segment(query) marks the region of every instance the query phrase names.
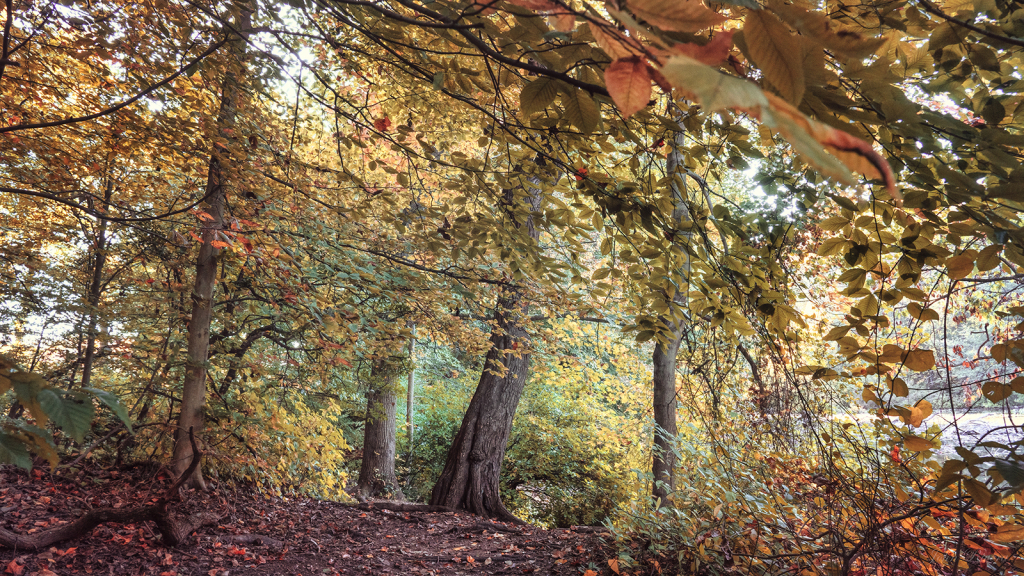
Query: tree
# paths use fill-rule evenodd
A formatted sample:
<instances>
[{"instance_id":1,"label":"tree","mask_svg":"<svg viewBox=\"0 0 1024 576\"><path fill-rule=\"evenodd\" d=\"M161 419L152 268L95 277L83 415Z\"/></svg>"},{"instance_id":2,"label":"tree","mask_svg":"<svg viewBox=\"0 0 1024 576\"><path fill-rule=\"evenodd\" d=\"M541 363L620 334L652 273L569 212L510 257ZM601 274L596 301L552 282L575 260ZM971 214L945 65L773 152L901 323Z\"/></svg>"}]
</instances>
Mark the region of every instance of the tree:
<instances>
[{"instance_id":1,"label":"tree","mask_svg":"<svg viewBox=\"0 0 1024 576\"><path fill-rule=\"evenodd\" d=\"M448 453L444 469L431 494L430 504L466 510L487 517L495 517L509 521L521 522L502 504L499 489L499 477L513 418L529 374L531 338L524 325L528 308L520 289L502 289L495 308L494 321L488 351L479 383ZM525 222L518 220L515 212L509 211L510 227L525 228L528 240L539 243L540 233L533 216L540 208L540 180L532 176L522 189L507 189L505 194L507 207L524 201L530 207Z\"/></svg>"},{"instance_id":2,"label":"tree","mask_svg":"<svg viewBox=\"0 0 1024 576\"><path fill-rule=\"evenodd\" d=\"M235 130L239 107L242 103L246 56L246 43L251 33L251 23L254 7L247 3L237 6L237 19L231 29L224 32L229 35L226 69L221 82L220 110L217 117L217 135L224 140L213 145L206 186L205 219L196 267L195 286L192 296L193 304L188 332L187 368L183 386L181 407L176 430L172 461L175 472L180 475L188 469L192 459L192 446L186 434L189 430L202 431L207 390L207 377L211 318L214 306L213 295L217 274L220 251L226 244L217 233L225 228L224 210L232 173L238 169L232 167L230 143ZM201 467L195 467L192 477L186 485L206 490Z\"/></svg>"},{"instance_id":3,"label":"tree","mask_svg":"<svg viewBox=\"0 0 1024 576\"><path fill-rule=\"evenodd\" d=\"M384 357L373 360L369 381L369 389L366 393L367 399L362 460L357 485L357 495L363 499L381 497L395 499L404 499L395 471L397 432L396 407L401 378L409 368L409 359L398 357Z\"/></svg>"}]
</instances>

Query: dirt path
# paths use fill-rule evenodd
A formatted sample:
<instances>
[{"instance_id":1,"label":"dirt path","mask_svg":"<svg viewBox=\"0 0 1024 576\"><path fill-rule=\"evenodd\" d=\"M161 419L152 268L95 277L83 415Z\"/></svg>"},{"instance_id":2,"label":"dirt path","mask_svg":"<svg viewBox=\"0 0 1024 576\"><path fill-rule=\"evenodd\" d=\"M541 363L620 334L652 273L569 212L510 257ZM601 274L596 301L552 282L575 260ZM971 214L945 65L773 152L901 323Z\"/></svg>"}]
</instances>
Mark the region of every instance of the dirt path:
<instances>
[{"instance_id":1,"label":"dirt path","mask_svg":"<svg viewBox=\"0 0 1024 576\"><path fill-rule=\"evenodd\" d=\"M104 525L94 530L89 536L34 553L0 548L0 575L39 576L83 574L182 576L288 575L515 574L581 574L589 568L601 573L607 558L600 534L573 530L550 530L494 524L472 515L452 513L394 512L380 509L362 510L332 502L264 497L254 493L213 491L205 494L189 493L185 502L174 505L181 511L220 510L225 517L216 525L199 530L177 549L165 548L150 525ZM0 467L0 528L30 534L69 522L91 507L123 507L143 505L169 485L165 474L101 472L65 478Z\"/></svg>"}]
</instances>

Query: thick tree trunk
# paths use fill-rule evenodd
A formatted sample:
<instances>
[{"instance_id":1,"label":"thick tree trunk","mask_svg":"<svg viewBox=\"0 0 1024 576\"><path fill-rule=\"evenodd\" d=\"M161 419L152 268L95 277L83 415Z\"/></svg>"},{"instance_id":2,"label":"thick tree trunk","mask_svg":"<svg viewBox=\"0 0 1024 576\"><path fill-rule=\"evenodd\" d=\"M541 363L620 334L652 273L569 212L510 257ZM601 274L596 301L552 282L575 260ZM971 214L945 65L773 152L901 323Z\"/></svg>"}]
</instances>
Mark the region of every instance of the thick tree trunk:
<instances>
[{"instance_id":1,"label":"thick tree trunk","mask_svg":"<svg viewBox=\"0 0 1024 576\"><path fill-rule=\"evenodd\" d=\"M198 253L191 320L188 325L186 372L183 386L181 407L176 431L172 467L177 474L183 474L191 460L192 450L184 431L193 428L197 433L203 430L206 393L207 368L214 287L220 250L211 244L217 239L217 232L225 227L223 216L229 171L230 152L225 146L214 144L209 165L205 211L213 220L203 220L202 244ZM238 102L242 94L240 85L245 59L245 42L251 28L252 6L247 4L241 11L236 28L242 36L229 41L229 57L222 84L222 97L217 121L219 136L230 142L237 139L232 136L237 114ZM206 489L201 468L197 467L188 481L189 486Z\"/></svg>"},{"instance_id":2,"label":"thick tree trunk","mask_svg":"<svg viewBox=\"0 0 1024 576\"><path fill-rule=\"evenodd\" d=\"M691 265L687 248L692 236L689 227L681 226L691 220L688 207L685 166L682 151L685 146L683 127L680 121L680 130L673 139L672 148L667 158L666 173L673 177L672 188L675 205L673 216L677 229L674 241L684 248L672 255L679 260L675 272L677 284L671 298L666 292L665 297L671 302L674 315L658 317L661 323L669 327L669 333L659 335L652 358L653 370L653 397L655 425L652 470L653 475L652 498L665 502L674 490L676 460L673 444L678 432L676 422L677 405L676 396L676 372L678 348L687 328L688 283ZM682 116L677 108L677 120Z\"/></svg>"},{"instance_id":3,"label":"thick tree trunk","mask_svg":"<svg viewBox=\"0 0 1024 576\"><path fill-rule=\"evenodd\" d=\"M395 466L397 432L396 407L399 384L403 371L387 359L381 359L374 362L371 374L371 384L373 389L368 391L364 435L363 456L357 486L357 492L363 499L380 497L400 500L404 498L396 477Z\"/></svg>"},{"instance_id":4,"label":"thick tree trunk","mask_svg":"<svg viewBox=\"0 0 1024 576\"><path fill-rule=\"evenodd\" d=\"M491 347L487 355L480 381L447 456L445 467L432 492L430 504L464 510L483 516L518 523L523 523L507 510L501 501L499 488L500 472L515 412L529 374L530 354L530 336L520 324L527 309L520 292L510 289L504 291L498 300L491 337ZM532 177L529 201L532 211L538 210L540 205L539 181ZM539 233L530 216L526 222L528 235L534 244L539 240ZM507 202L512 203L512 191L507 191Z\"/></svg>"}]
</instances>

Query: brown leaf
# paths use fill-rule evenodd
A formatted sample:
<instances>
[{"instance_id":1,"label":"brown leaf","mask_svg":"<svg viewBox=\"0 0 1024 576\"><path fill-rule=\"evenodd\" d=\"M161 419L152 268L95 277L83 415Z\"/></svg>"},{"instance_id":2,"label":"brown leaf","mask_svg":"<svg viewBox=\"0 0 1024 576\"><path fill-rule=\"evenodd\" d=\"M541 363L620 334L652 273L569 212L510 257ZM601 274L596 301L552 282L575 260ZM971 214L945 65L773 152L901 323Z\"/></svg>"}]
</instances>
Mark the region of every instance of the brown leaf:
<instances>
[{"instance_id":1,"label":"brown leaf","mask_svg":"<svg viewBox=\"0 0 1024 576\"><path fill-rule=\"evenodd\" d=\"M906 359L904 363L906 367L912 370L920 372L929 370L935 366L934 354L932 350L915 350L907 353Z\"/></svg>"},{"instance_id":2,"label":"brown leaf","mask_svg":"<svg viewBox=\"0 0 1024 576\"><path fill-rule=\"evenodd\" d=\"M991 535L991 539L996 542L1005 543L1017 542L1023 540L1024 540L1024 525L1016 524L1005 524L998 527L995 533Z\"/></svg>"},{"instance_id":3,"label":"brown leaf","mask_svg":"<svg viewBox=\"0 0 1024 576\"><path fill-rule=\"evenodd\" d=\"M652 25L663 30L693 33L722 23L727 19L705 7L700 0L633 0L628 3L628 7L633 13Z\"/></svg>"},{"instance_id":4,"label":"brown leaf","mask_svg":"<svg viewBox=\"0 0 1024 576\"><path fill-rule=\"evenodd\" d=\"M641 57L634 56L629 58L618 59L611 64L605 72L605 82L609 93L622 113L623 117L627 118L646 107L651 97L651 85L652 79L646 64Z\"/></svg>"},{"instance_id":5,"label":"brown leaf","mask_svg":"<svg viewBox=\"0 0 1024 576\"><path fill-rule=\"evenodd\" d=\"M951 280L956 280L964 278L971 274L974 269L974 260L970 254L961 254L946 260L947 274Z\"/></svg>"}]
</instances>

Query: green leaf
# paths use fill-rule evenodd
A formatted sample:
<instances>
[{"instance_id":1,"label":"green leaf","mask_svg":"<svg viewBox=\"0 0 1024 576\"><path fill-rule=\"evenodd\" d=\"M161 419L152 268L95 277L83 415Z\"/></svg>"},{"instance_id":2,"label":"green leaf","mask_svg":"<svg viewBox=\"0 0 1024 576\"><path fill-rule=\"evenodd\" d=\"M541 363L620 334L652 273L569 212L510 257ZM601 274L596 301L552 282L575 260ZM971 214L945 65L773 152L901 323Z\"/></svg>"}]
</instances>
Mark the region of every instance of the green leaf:
<instances>
[{"instance_id":1,"label":"green leaf","mask_svg":"<svg viewBox=\"0 0 1024 576\"><path fill-rule=\"evenodd\" d=\"M563 96L563 102L565 106L565 116L567 120L585 134L589 135L596 129L600 119L600 114L598 106L590 96L585 91L577 89L571 91Z\"/></svg>"},{"instance_id":2,"label":"green leaf","mask_svg":"<svg viewBox=\"0 0 1024 576\"><path fill-rule=\"evenodd\" d=\"M17 437L1 432L0 433L0 464L13 464L25 469L31 469L32 465L32 461L28 451L24 443Z\"/></svg>"},{"instance_id":3,"label":"green leaf","mask_svg":"<svg viewBox=\"0 0 1024 576\"><path fill-rule=\"evenodd\" d=\"M1007 484L1015 491L1024 488L1024 465L1017 461L1000 459L994 461L993 466L999 473Z\"/></svg>"},{"instance_id":4,"label":"green leaf","mask_svg":"<svg viewBox=\"0 0 1024 576\"><path fill-rule=\"evenodd\" d=\"M129 432L133 434L131 419L127 409L114 394L100 389L92 388L84 388L83 390L93 395L105 405L112 410L117 417L125 424Z\"/></svg>"},{"instance_id":5,"label":"green leaf","mask_svg":"<svg viewBox=\"0 0 1024 576\"><path fill-rule=\"evenodd\" d=\"M85 435L89 430L94 414L94 409L90 398L83 394L62 394L53 388L47 388L39 391L39 402L48 416L66 433L78 442L83 442Z\"/></svg>"},{"instance_id":6,"label":"green leaf","mask_svg":"<svg viewBox=\"0 0 1024 576\"><path fill-rule=\"evenodd\" d=\"M520 108L524 117L528 117L534 113L545 110L553 102L559 91L560 82L550 78L542 78L531 82L524 86L520 94Z\"/></svg>"}]
</instances>

